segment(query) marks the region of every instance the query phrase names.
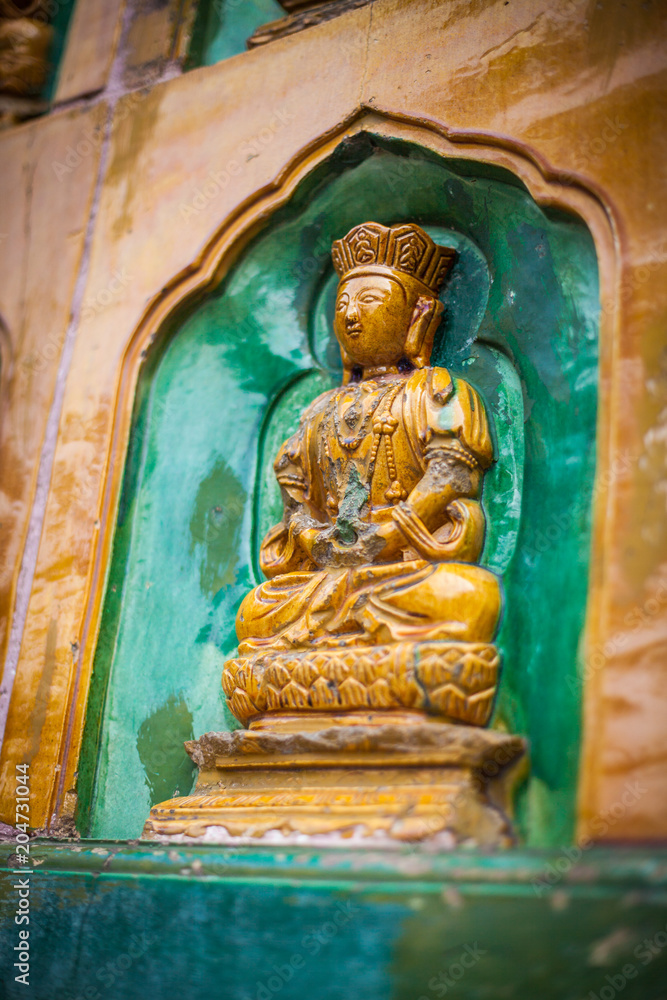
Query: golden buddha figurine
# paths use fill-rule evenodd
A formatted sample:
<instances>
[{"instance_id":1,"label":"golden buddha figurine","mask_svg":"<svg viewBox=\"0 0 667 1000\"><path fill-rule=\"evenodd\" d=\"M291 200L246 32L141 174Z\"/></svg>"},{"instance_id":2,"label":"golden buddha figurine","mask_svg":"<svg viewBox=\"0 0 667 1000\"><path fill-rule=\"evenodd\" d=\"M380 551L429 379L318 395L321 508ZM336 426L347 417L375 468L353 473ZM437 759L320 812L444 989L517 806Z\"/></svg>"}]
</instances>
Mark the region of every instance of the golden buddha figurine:
<instances>
[{"instance_id":1,"label":"golden buddha figurine","mask_svg":"<svg viewBox=\"0 0 667 1000\"><path fill-rule=\"evenodd\" d=\"M493 461L493 447L483 401L472 387L443 368L429 368L433 339L443 308L437 295L455 259L455 250L436 245L419 226L365 223L334 244L332 256L339 280L334 325L344 364L343 386L323 394L304 412L297 433L282 446L274 465L284 502L284 519L264 538L259 561L268 580L246 596L237 615L239 658L226 664L223 683L232 710L244 723L271 712L262 724L285 723L293 712L425 708L458 720L482 724L487 721L493 697L498 658L492 642L502 605L499 580L478 564L484 542L485 520L480 500L484 471Z\"/></svg>"},{"instance_id":2,"label":"golden buddha figurine","mask_svg":"<svg viewBox=\"0 0 667 1000\"><path fill-rule=\"evenodd\" d=\"M185 747L200 770L194 794L154 805L146 825L146 837L225 839L252 836L388 837L394 840L433 840L440 846L512 844L511 792L526 745L519 737L480 728L489 721L500 659L493 642L502 604L499 578L479 565L486 525L480 499L484 472L494 458L485 408L475 389L443 368L429 368L433 338L443 309L437 295L454 261L456 251L436 245L418 226L366 223L333 244L333 261L339 277L334 326L345 364L343 385L318 397L304 413L297 431L282 447L274 464L284 503L283 521L269 532L261 547L261 566L268 579L246 596L237 615L238 656L224 664L223 685L231 710L248 729L206 734Z\"/></svg>"}]
</instances>

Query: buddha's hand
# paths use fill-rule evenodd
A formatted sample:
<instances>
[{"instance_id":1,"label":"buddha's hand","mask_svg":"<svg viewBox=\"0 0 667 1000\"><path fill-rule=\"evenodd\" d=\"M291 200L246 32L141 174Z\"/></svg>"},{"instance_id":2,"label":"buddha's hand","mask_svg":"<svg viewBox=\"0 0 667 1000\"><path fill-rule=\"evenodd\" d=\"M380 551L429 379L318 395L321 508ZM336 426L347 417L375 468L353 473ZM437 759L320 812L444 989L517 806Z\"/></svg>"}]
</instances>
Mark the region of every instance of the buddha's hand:
<instances>
[{"instance_id":1,"label":"buddha's hand","mask_svg":"<svg viewBox=\"0 0 667 1000\"><path fill-rule=\"evenodd\" d=\"M372 564L384 543L377 535L377 529L372 525L361 525L353 527L345 523L338 523L319 533L311 549L312 558L321 568L332 568Z\"/></svg>"}]
</instances>

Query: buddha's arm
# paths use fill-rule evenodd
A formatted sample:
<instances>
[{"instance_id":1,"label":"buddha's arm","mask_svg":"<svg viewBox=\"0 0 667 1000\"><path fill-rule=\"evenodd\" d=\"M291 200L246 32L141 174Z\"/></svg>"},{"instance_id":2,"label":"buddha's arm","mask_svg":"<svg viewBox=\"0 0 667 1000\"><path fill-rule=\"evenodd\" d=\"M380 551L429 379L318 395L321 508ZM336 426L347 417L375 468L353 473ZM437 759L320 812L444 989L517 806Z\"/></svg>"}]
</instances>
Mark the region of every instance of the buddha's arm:
<instances>
[{"instance_id":1,"label":"buddha's arm","mask_svg":"<svg viewBox=\"0 0 667 1000\"><path fill-rule=\"evenodd\" d=\"M357 541L351 545L346 545L336 538L336 528L302 496L291 490L284 490L285 520L298 547L318 565L352 564L365 557L369 561L400 559L410 540L395 519L369 531L367 526L361 524ZM425 474L412 491L404 505L417 516L427 531L432 533L449 521L448 507L454 500L478 496L482 480L482 471L471 467L449 452L436 450L428 463Z\"/></svg>"},{"instance_id":2,"label":"buddha's arm","mask_svg":"<svg viewBox=\"0 0 667 1000\"><path fill-rule=\"evenodd\" d=\"M284 519L288 525L296 542L302 551L312 559L312 548L322 532L330 528L330 524L324 518L321 512L308 503L303 495L295 495L294 491L283 489Z\"/></svg>"},{"instance_id":3,"label":"buddha's arm","mask_svg":"<svg viewBox=\"0 0 667 1000\"><path fill-rule=\"evenodd\" d=\"M265 575L269 578L285 573L312 568L313 558L312 549L321 533L329 526L325 521L323 515L308 502L305 484L295 476L282 471L280 486L283 500L283 520L268 532L260 547L260 565Z\"/></svg>"},{"instance_id":4,"label":"buddha's arm","mask_svg":"<svg viewBox=\"0 0 667 1000\"><path fill-rule=\"evenodd\" d=\"M425 473L405 502L395 508L392 521L381 527L378 532L386 544L381 555L382 560L397 558L410 546L431 559L465 558L478 551L483 541L484 517L476 501L479 497L483 478L483 471L493 459L493 448L483 402L474 389L462 379L454 378L444 369L433 368L428 374L422 399L423 409L415 408L413 412L418 418L418 440L424 442ZM445 524L449 529L446 540L432 537Z\"/></svg>"},{"instance_id":5,"label":"buddha's arm","mask_svg":"<svg viewBox=\"0 0 667 1000\"><path fill-rule=\"evenodd\" d=\"M428 531L432 533L449 521L448 507L455 500L462 498L473 498L478 497L482 481L482 471L477 468L472 468L453 454L443 451L436 451L428 464L425 474L408 496L406 503L410 511L416 514ZM408 542L397 521L392 519L378 528L376 536L385 540L381 554L383 560L400 557Z\"/></svg>"},{"instance_id":6,"label":"buddha's arm","mask_svg":"<svg viewBox=\"0 0 667 1000\"><path fill-rule=\"evenodd\" d=\"M287 572L302 567L304 558L313 561L312 550L320 534L330 526L325 514L317 509L309 500L308 465L308 454L310 426L308 417L324 397L319 397L303 415L297 433L282 445L273 467L281 490L283 505L283 523L272 530L262 544L259 558L266 575L274 575L279 572ZM266 550L266 557L262 563L262 554Z\"/></svg>"}]
</instances>

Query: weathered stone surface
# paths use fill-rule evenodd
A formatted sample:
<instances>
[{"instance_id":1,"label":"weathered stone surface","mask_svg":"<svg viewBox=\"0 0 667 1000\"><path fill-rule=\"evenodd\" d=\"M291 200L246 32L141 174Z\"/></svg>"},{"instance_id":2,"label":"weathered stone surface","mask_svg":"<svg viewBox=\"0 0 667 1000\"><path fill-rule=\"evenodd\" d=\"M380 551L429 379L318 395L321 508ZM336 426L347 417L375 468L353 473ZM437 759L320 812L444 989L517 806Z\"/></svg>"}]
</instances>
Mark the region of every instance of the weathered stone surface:
<instances>
[{"instance_id":1,"label":"weathered stone surface","mask_svg":"<svg viewBox=\"0 0 667 1000\"><path fill-rule=\"evenodd\" d=\"M153 807L142 836L204 838L211 843L237 837L350 835L404 841L433 841L439 848L459 846L507 847L513 843L510 794L527 747L521 738L475 727L416 721L399 724L336 725L318 731L293 733L244 731L209 733L185 746L200 771L194 795L173 798Z\"/></svg>"},{"instance_id":2,"label":"weathered stone surface","mask_svg":"<svg viewBox=\"0 0 667 1000\"><path fill-rule=\"evenodd\" d=\"M343 753L379 753L396 756L434 751L443 764L466 767L482 767L486 761L495 761L501 770L524 754L527 745L520 737L477 727L426 721L409 725L382 724L374 725L336 725L313 732L291 733L238 730L231 732L207 733L199 739L185 743L189 756L200 767L223 766L223 757L241 758L252 755L277 755L314 754L334 757Z\"/></svg>"}]
</instances>

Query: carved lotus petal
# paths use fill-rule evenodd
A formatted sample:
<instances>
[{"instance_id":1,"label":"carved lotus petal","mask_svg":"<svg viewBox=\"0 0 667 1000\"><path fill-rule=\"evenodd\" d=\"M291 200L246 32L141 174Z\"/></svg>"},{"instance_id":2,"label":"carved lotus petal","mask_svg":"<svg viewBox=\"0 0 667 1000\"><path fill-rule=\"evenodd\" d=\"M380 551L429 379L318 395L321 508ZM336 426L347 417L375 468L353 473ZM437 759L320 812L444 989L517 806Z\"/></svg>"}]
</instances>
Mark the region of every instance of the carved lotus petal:
<instances>
[{"instance_id":1,"label":"carved lotus petal","mask_svg":"<svg viewBox=\"0 0 667 1000\"><path fill-rule=\"evenodd\" d=\"M421 708L426 706L427 702L427 698L423 687L416 682L411 674L409 676L397 677L391 679L391 688L398 704L407 708Z\"/></svg>"},{"instance_id":2,"label":"carved lotus petal","mask_svg":"<svg viewBox=\"0 0 667 1000\"><path fill-rule=\"evenodd\" d=\"M453 684L447 684L430 692L430 703L442 713L450 717L465 720L469 717L468 712L467 700L465 694Z\"/></svg>"},{"instance_id":3,"label":"carved lotus petal","mask_svg":"<svg viewBox=\"0 0 667 1000\"><path fill-rule=\"evenodd\" d=\"M355 673L356 677L363 683L367 685L371 684L377 679L388 673L389 664L386 657L379 658L368 655L360 655L357 659Z\"/></svg>"},{"instance_id":4,"label":"carved lotus petal","mask_svg":"<svg viewBox=\"0 0 667 1000\"><path fill-rule=\"evenodd\" d=\"M454 665L445 658L437 655L429 655L420 658L417 668L417 675L420 681L428 688L437 686L452 680L455 676Z\"/></svg>"},{"instance_id":5,"label":"carved lotus petal","mask_svg":"<svg viewBox=\"0 0 667 1000\"><path fill-rule=\"evenodd\" d=\"M222 675L222 687L225 694L228 698L231 698L234 692L236 685L237 661L227 661L224 667Z\"/></svg>"},{"instance_id":6,"label":"carved lotus petal","mask_svg":"<svg viewBox=\"0 0 667 1000\"><path fill-rule=\"evenodd\" d=\"M370 706L370 701L368 691L366 687L353 677L347 677L339 687L339 693L342 706L348 708L358 708Z\"/></svg>"},{"instance_id":7,"label":"carved lotus petal","mask_svg":"<svg viewBox=\"0 0 667 1000\"><path fill-rule=\"evenodd\" d=\"M291 680L283 689L280 696L280 708L309 708L309 693L307 689Z\"/></svg>"},{"instance_id":8,"label":"carved lotus petal","mask_svg":"<svg viewBox=\"0 0 667 1000\"><path fill-rule=\"evenodd\" d=\"M314 663L304 656L296 664L292 672L292 678L299 684L307 688L311 686L320 676L320 672Z\"/></svg>"},{"instance_id":9,"label":"carved lotus petal","mask_svg":"<svg viewBox=\"0 0 667 1000\"><path fill-rule=\"evenodd\" d=\"M316 708L325 707L336 706L340 704L340 699L336 686L326 681L323 677L319 677L313 684L311 689L312 707Z\"/></svg>"},{"instance_id":10,"label":"carved lotus petal","mask_svg":"<svg viewBox=\"0 0 667 1000\"><path fill-rule=\"evenodd\" d=\"M468 707L469 711L468 718L471 723L482 726L486 725L490 717L496 690L495 686L470 696L468 700Z\"/></svg>"},{"instance_id":11,"label":"carved lotus petal","mask_svg":"<svg viewBox=\"0 0 667 1000\"><path fill-rule=\"evenodd\" d=\"M432 654L428 659L436 659L453 672L459 667L464 651L460 648L456 646L444 647L442 650Z\"/></svg>"},{"instance_id":12,"label":"carved lotus petal","mask_svg":"<svg viewBox=\"0 0 667 1000\"><path fill-rule=\"evenodd\" d=\"M354 659L345 657L345 661L341 656L333 656L328 658L322 667L322 674L326 679L334 682L339 685L350 675L350 663ZM348 658L351 661L347 663Z\"/></svg>"},{"instance_id":13,"label":"carved lotus petal","mask_svg":"<svg viewBox=\"0 0 667 1000\"><path fill-rule=\"evenodd\" d=\"M477 690L495 683L497 675L499 656L494 657L495 662L488 662L475 653L469 653L464 657L460 673L460 683L471 690Z\"/></svg>"},{"instance_id":14,"label":"carved lotus petal","mask_svg":"<svg viewBox=\"0 0 667 1000\"><path fill-rule=\"evenodd\" d=\"M375 708L388 708L395 707L399 704L393 695L389 684L386 679L378 679L368 687L368 692L371 706Z\"/></svg>"},{"instance_id":15,"label":"carved lotus petal","mask_svg":"<svg viewBox=\"0 0 667 1000\"><path fill-rule=\"evenodd\" d=\"M266 711L278 711L281 707L281 701L280 703L281 692L272 686L267 684L264 689L266 700Z\"/></svg>"},{"instance_id":16,"label":"carved lotus petal","mask_svg":"<svg viewBox=\"0 0 667 1000\"><path fill-rule=\"evenodd\" d=\"M233 713L240 721L245 722L254 716L259 714L260 710L250 699L244 690L237 688L234 692L230 700L230 708Z\"/></svg>"},{"instance_id":17,"label":"carved lotus petal","mask_svg":"<svg viewBox=\"0 0 667 1000\"><path fill-rule=\"evenodd\" d=\"M279 689L284 687L289 684L291 677L290 672L285 664L278 662L273 662L265 669L264 678L265 683L270 685Z\"/></svg>"},{"instance_id":18,"label":"carved lotus petal","mask_svg":"<svg viewBox=\"0 0 667 1000\"><path fill-rule=\"evenodd\" d=\"M253 702L262 707L260 703L263 698L261 693L262 687L260 674L259 678L257 672L250 667L244 669L240 678L241 670L237 675L237 685L245 690Z\"/></svg>"}]
</instances>

